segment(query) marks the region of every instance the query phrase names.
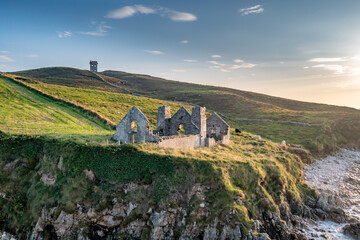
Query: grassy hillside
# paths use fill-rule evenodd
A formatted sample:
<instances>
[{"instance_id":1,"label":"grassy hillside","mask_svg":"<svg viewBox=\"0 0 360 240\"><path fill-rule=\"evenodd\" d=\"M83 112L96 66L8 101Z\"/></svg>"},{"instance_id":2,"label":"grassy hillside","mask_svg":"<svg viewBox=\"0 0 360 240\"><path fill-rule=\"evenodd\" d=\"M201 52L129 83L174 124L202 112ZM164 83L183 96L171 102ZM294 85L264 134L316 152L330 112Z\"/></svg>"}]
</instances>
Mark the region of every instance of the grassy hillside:
<instances>
[{"instance_id":1,"label":"grassy hillside","mask_svg":"<svg viewBox=\"0 0 360 240\"><path fill-rule=\"evenodd\" d=\"M0 130L15 134L58 134L66 137L66 135L76 137L92 135L90 137L96 139L102 136L108 136L112 133L106 125L67 105L39 94L24 87L9 79L0 77Z\"/></svg>"},{"instance_id":2,"label":"grassy hillside","mask_svg":"<svg viewBox=\"0 0 360 240\"><path fill-rule=\"evenodd\" d=\"M105 71L100 74L108 81L136 93L153 98L191 103L207 107L208 111L217 111L234 127L259 135L277 142L285 140L289 143L300 144L311 150L314 154L319 155L333 151L338 147L347 145L360 146L360 111L350 108L297 101L233 89L193 84L162 79L149 76L115 71ZM97 86L97 89L110 92L116 91L109 86L97 79L87 71L68 68L45 68L15 73L18 75L38 80L42 82L87 89L94 89L90 82ZM110 101L105 101L101 112L112 111L113 113L103 113L114 120L114 111L109 109L116 109ZM236 119L269 119L275 122L256 122L241 121ZM289 121L313 124L313 126L308 126L285 123L280 121ZM73 94L68 94L66 100L82 101ZM79 75L88 82L84 84L77 80ZM53 94L61 94L61 93L54 88L50 90Z\"/></svg>"},{"instance_id":3,"label":"grassy hillside","mask_svg":"<svg viewBox=\"0 0 360 240\"><path fill-rule=\"evenodd\" d=\"M152 127L155 128L156 124L157 110L158 107L164 105L169 105L172 109L172 114L174 114L183 104L171 102L150 98L134 96L133 95L89 89L70 87L44 83L33 80L28 80L14 77L16 76L8 75L16 81L20 82L47 95L75 104L95 112L98 114L104 119L115 125L118 123L133 106L138 106L148 118ZM190 112L191 110L191 106L185 105Z\"/></svg>"}]
</instances>

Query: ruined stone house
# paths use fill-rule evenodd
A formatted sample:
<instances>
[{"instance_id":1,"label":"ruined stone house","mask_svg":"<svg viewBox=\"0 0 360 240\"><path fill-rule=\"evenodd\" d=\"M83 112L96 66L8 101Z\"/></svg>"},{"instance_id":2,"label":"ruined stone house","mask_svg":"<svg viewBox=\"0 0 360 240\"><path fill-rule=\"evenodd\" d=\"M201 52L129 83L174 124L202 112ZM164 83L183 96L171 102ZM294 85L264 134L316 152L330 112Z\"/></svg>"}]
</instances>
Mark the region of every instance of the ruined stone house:
<instances>
[{"instance_id":1,"label":"ruined stone house","mask_svg":"<svg viewBox=\"0 0 360 240\"><path fill-rule=\"evenodd\" d=\"M191 115L185 107L181 107L172 117L171 115L169 106L162 106L158 108L157 122L157 126L156 130L151 130L149 122L145 115L141 111L141 110L134 106L125 116L116 127L116 132L113 136L114 139L123 143L146 142L153 142L161 147L180 148L194 148L207 146L208 147L220 144L228 144L230 141L230 127L218 114L214 113L208 118L206 118L206 107L193 107Z\"/></svg>"}]
</instances>

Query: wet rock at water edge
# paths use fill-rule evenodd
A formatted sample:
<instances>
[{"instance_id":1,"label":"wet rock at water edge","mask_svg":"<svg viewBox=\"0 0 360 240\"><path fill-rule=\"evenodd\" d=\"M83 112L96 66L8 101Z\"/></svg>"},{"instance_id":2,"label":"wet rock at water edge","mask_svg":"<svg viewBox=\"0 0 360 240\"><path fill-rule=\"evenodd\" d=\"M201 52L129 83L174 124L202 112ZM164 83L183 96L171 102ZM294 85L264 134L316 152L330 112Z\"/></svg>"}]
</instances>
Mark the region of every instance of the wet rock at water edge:
<instances>
[{"instance_id":1,"label":"wet rock at water edge","mask_svg":"<svg viewBox=\"0 0 360 240\"><path fill-rule=\"evenodd\" d=\"M355 223L357 224L351 224L347 225L343 228L343 232L346 234L350 235L356 239L360 239L360 223Z\"/></svg>"}]
</instances>

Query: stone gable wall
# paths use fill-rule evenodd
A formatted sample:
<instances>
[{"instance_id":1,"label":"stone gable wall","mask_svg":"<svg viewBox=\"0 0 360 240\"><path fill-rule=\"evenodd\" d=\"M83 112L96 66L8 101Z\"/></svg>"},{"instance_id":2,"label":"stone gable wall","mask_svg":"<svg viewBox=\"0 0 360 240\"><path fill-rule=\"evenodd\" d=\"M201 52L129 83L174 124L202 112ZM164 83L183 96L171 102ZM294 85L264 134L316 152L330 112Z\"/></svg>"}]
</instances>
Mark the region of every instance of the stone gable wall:
<instances>
[{"instance_id":1,"label":"stone gable wall","mask_svg":"<svg viewBox=\"0 0 360 240\"><path fill-rule=\"evenodd\" d=\"M151 134L150 129L150 125L148 120L145 115L141 112L141 110L136 107L133 107L126 115L117 126L116 128L116 132L113 136L114 139L119 141L122 143L134 143L135 138L134 136L136 135L136 142L154 141L156 137ZM131 125L133 121L137 121L137 132L133 131L132 127Z\"/></svg>"}]
</instances>

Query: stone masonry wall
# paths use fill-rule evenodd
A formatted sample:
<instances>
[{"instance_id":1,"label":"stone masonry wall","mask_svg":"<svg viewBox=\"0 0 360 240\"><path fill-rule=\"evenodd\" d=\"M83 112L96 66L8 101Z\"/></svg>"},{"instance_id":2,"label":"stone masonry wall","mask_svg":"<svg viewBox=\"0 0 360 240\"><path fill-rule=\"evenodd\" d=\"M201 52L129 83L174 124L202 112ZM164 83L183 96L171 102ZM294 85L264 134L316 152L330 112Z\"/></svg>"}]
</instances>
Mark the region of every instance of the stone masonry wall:
<instances>
[{"instance_id":1,"label":"stone masonry wall","mask_svg":"<svg viewBox=\"0 0 360 240\"><path fill-rule=\"evenodd\" d=\"M164 139L160 142L158 144L159 147L172 148L177 148L190 149L194 148L201 147L201 140L199 136L200 135L186 135L188 136L175 137Z\"/></svg>"}]
</instances>

